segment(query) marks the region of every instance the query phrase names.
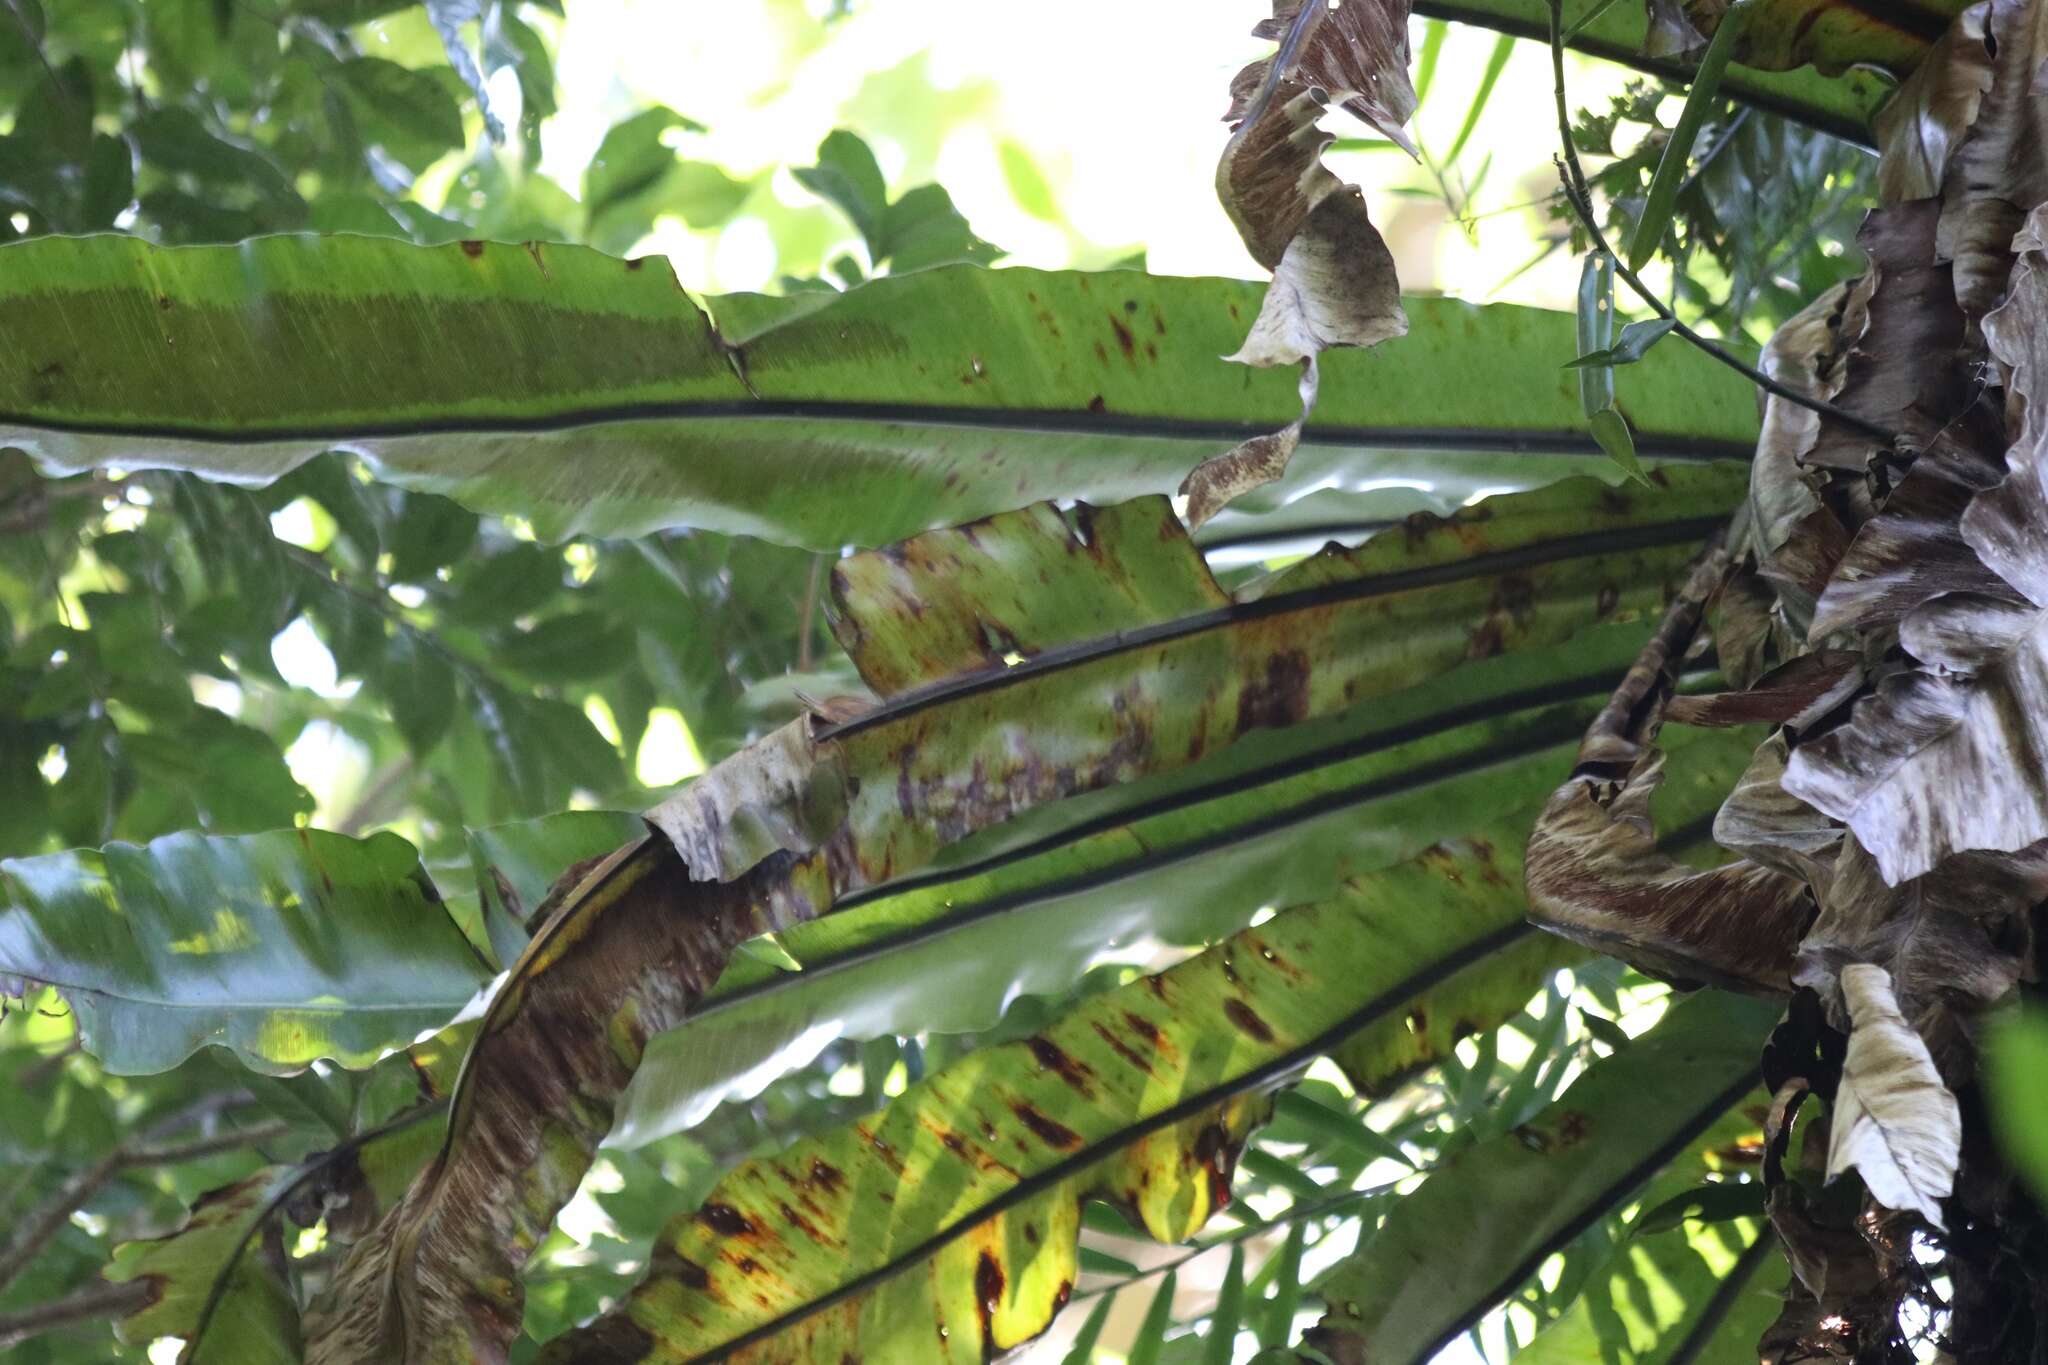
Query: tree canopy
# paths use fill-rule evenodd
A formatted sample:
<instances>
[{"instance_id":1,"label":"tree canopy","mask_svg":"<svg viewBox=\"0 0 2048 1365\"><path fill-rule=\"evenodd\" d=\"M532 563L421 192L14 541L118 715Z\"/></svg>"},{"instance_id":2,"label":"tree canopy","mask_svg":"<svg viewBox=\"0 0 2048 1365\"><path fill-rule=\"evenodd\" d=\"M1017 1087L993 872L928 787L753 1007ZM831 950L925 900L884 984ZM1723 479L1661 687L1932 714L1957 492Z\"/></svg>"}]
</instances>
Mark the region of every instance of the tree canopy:
<instances>
[{"instance_id":1,"label":"tree canopy","mask_svg":"<svg viewBox=\"0 0 2048 1365\"><path fill-rule=\"evenodd\" d=\"M0 1349L9 1361L294 1362L1074 1361L2009 1362L2048 1352L2047 780L2042 777L2042 477L2048 0L1851 7L1809 0L1276 0L1243 51L1196 50L1166 14L1150 62L1215 72L1215 203L1260 279L1150 272L1145 249L1091 242L1021 141L990 142L1006 196L1059 258L1018 259L948 172L855 116L759 165L706 152L749 107L672 109L611 84L597 125L563 82L582 15L543 0L12 0L0 17L0 1044ZM1578 279L1563 308L1415 286L1409 204L1468 246L1517 213L1531 267ZM792 48L831 53L873 6L758 3ZM1076 89L1093 135L1146 155L1132 89ZM684 258L767 240L760 288L706 288ZM879 78L879 100L928 122L950 88L917 59ZM1506 118L1555 149L1515 169L1488 140Z\"/></svg>"}]
</instances>

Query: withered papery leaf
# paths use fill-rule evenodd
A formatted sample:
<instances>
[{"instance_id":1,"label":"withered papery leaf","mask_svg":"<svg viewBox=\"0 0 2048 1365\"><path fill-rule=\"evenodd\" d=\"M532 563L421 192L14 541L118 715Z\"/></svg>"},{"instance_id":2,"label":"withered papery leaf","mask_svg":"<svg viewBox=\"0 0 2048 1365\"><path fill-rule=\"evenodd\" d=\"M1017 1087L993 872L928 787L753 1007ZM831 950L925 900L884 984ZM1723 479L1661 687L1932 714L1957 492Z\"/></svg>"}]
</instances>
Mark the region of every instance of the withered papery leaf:
<instances>
[{"instance_id":1,"label":"withered papery leaf","mask_svg":"<svg viewBox=\"0 0 2048 1365\"><path fill-rule=\"evenodd\" d=\"M1826 651L1801 656L1762 677L1746 690L1672 698L1666 709L1666 720L1712 728L1765 723L1804 726L1854 695L1862 680L1861 660L1855 656L1841 651Z\"/></svg>"},{"instance_id":2,"label":"withered papery leaf","mask_svg":"<svg viewBox=\"0 0 2048 1365\"><path fill-rule=\"evenodd\" d=\"M1895 1001L1902 1015L1929 1048L1943 1074L1959 1085L1968 1079L1973 1063L1972 1028L1975 1017L2013 988L2025 970L2029 910L2048 893L2048 847L2014 855L1966 854L1951 860L1937 872L1894 887L1886 886L1871 855L1850 835L1833 861L1820 915L1801 946L1796 982L1818 992L1835 1026L1847 1032L1852 1020L1840 975L1855 962L1882 966L1891 976Z\"/></svg>"},{"instance_id":3,"label":"withered papery leaf","mask_svg":"<svg viewBox=\"0 0 2048 1365\"><path fill-rule=\"evenodd\" d=\"M1649 744L1674 685L1674 672L1698 628L1704 604L1729 572L1728 552L1717 546L1704 556L1625 681L1585 736L1574 773L1551 797L1531 833L1525 867L1531 919L1543 927L1661 976L1765 994L1788 993L1796 947L1813 913L1813 901L1806 882L1749 859L1703 871L1681 864L1657 847L1650 800L1662 779L1663 755Z\"/></svg>"},{"instance_id":4,"label":"withered papery leaf","mask_svg":"<svg viewBox=\"0 0 2048 1365\"><path fill-rule=\"evenodd\" d=\"M1790 751L1783 731L1773 733L1758 746L1749 765L1717 813L1712 830L1716 844L1805 881L1824 897L1832 875L1836 847L1844 837L1842 829L1821 813L1784 790L1782 780Z\"/></svg>"},{"instance_id":5,"label":"withered papery leaf","mask_svg":"<svg viewBox=\"0 0 2048 1365\"><path fill-rule=\"evenodd\" d=\"M1878 187L1882 202L1895 203L1939 196L1952 155L1976 121L1983 98L1992 85L1992 59L1984 34L1992 0L1982 0L1961 12L1873 119L1879 148Z\"/></svg>"},{"instance_id":6,"label":"withered papery leaf","mask_svg":"<svg viewBox=\"0 0 2048 1365\"><path fill-rule=\"evenodd\" d=\"M1766 569L1805 518L1821 505L1802 463L1820 435L1820 416L1809 408L1771 394L1765 401L1761 431L1752 468L1749 502L1750 545L1759 566ZM1838 330L1851 286L1846 282L1830 288L1779 327L1762 351L1761 366L1772 378L1813 398L1832 399L1842 386L1846 367Z\"/></svg>"},{"instance_id":7,"label":"withered papery leaf","mask_svg":"<svg viewBox=\"0 0 2048 1365\"><path fill-rule=\"evenodd\" d=\"M1945 1227L1940 1202L1952 1192L1960 1155L1962 1128L1958 1102L1942 1081L1927 1047L1900 1014L1889 972L1872 964L1856 963L1842 968L1841 983L1853 1024L1832 1120L1828 1165L1830 1179L1854 1167L1875 1199L1889 1209L1916 1211L1936 1228Z\"/></svg>"},{"instance_id":8,"label":"withered papery leaf","mask_svg":"<svg viewBox=\"0 0 2048 1365\"><path fill-rule=\"evenodd\" d=\"M1354 0L1333 8L1328 0L1276 0L1274 16L1253 31L1280 44L1275 56L1244 68L1232 82L1231 135L1217 169L1218 196L1255 259L1276 273L1245 344L1230 360L1258 366L1304 365L1302 418L1283 430L1254 437L1197 467L1183 485L1190 526L1198 526L1234 497L1280 476L1315 405L1317 355L1333 346L1370 346L1407 332L1392 255L1371 222L1362 195L1324 167L1320 155L1333 137L1317 125L1328 104L1339 103L1415 155L1402 127L1416 105L1408 75L1407 0Z\"/></svg>"},{"instance_id":9,"label":"withered papery leaf","mask_svg":"<svg viewBox=\"0 0 2048 1365\"><path fill-rule=\"evenodd\" d=\"M693 882L676 850L653 836L600 863L534 940L486 1011L451 1108L445 1145L394 1210L358 1243L305 1315L308 1365L358 1365L370 1361L431 1365L501 1362L521 1323L520 1268L579 1184L651 1034L674 1025L714 982L734 945L778 926L775 907L789 904L787 888L764 894L787 858L733 883Z\"/></svg>"},{"instance_id":10,"label":"withered papery leaf","mask_svg":"<svg viewBox=\"0 0 2048 1365\"><path fill-rule=\"evenodd\" d=\"M1954 60L1973 64L1989 59L1991 83L1976 103L1974 123L1948 157L1938 235L1939 256L1954 263L1954 291L1967 316L1979 319L1999 301L2012 261L2013 239L2028 215L2048 198L2048 104L2037 90L2038 72L2048 56L2048 5L2038 0L1988 0L1988 15L1982 18L1984 57L1971 48L1968 32L1959 32ZM1982 78L1964 75L1964 84Z\"/></svg>"},{"instance_id":11,"label":"withered papery leaf","mask_svg":"<svg viewBox=\"0 0 2048 1365\"><path fill-rule=\"evenodd\" d=\"M1923 875L1954 853L1969 850L2016 851L2048 837L2048 794L2035 779L2048 747L2048 501L2042 446L2048 423L2048 278L2042 267L2042 215L2038 212L2018 241L2025 255L2015 270L2009 299L1983 323L1992 355L2007 372L2008 407L2018 409L2018 436L2008 453L2006 482L1975 496L1962 515L1962 539L2021 601L1980 593L1949 593L1921 604L1900 622L1901 641L1923 666L1891 676L1856 708L1850 723L1794 750L1785 781L1788 790L1851 827L1892 885Z\"/></svg>"},{"instance_id":12,"label":"withered papery leaf","mask_svg":"<svg viewBox=\"0 0 2048 1365\"><path fill-rule=\"evenodd\" d=\"M1897 626L1909 611L1945 593L1963 592L2019 599L2016 593L1981 561L1962 535L1962 515L1975 494L1998 484L2004 477L2004 422L1994 403L1985 397L1967 408L1921 452L1875 516L1862 523L1819 597L1807 635L1811 644L1853 629L1865 633Z\"/></svg>"},{"instance_id":13,"label":"withered papery leaf","mask_svg":"<svg viewBox=\"0 0 2048 1365\"><path fill-rule=\"evenodd\" d=\"M1870 265L1856 289L1862 306L1845 319L1846 367L1844 382L1832 403L1846 411L1922 443L1959 403L1966 379L1960 351L1965 323L1954 296L1949 266L1936 260L1936 233L1940 205L1929 199L1877 208L1867 216L1857 236ZM1883 448L1867 434L1822 417L1820 435L1800 461L1807 465L1861 472Z\"/></svg>"}]
</instances>

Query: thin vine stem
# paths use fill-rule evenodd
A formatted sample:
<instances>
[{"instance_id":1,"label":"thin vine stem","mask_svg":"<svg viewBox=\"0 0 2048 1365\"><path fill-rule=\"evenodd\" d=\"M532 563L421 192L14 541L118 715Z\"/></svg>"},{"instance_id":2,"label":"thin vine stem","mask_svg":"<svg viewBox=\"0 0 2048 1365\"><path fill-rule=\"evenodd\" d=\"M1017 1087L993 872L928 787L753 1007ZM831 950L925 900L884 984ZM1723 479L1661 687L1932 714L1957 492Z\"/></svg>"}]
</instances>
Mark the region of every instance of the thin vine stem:
<instances>
[{"instance_id":1,"label":"thin vine stem","mask_svg":"<svg viewBox=\"0 0 2048 1365\"><path fill-rule=\"evenodd\" d=\"M1564 48L1562 38L1562 0L1549 0L1549 35L1554 78L1554 92L1561 151L1559 166L1566 200L1596 249L1613 260L1616 273L1659 318L1672 322L1675 334L1770 393L1889 445L1896 440L1896 432L1787 385L1757 369L1680 320L1672 310L1611 247L1594 213L1591 189L1580 162L1571 130L1564 69Z\"/></svg>"}]
</instances>

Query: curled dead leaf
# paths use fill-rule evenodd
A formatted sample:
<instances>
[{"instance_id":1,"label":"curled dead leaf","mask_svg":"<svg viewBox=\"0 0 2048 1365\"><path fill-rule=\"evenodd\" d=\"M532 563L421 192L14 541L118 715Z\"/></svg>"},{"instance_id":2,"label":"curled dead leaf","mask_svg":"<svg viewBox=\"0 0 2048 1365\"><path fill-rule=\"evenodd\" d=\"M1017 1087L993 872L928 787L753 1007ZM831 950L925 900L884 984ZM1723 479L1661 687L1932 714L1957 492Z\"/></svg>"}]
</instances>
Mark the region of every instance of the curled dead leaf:
<instances>
[{"instance_id":1,"label":"curled dead leaf","mask_svg":"<svg viewBox=\"0 0 2048 1365\"><path fill-rule=\"evenodd\" d=\"M1279 432L1258 435L1195 468L1184 485L1190 526L1198 526L1233 498L1284 473L1314 405L1318 381L1314 359L1333 346L1369 346L1407 332L1392 256L1370 220L1362 196L1323 166L1320 155L1333 137L1317 125L1329 104L1340 104L1414 155L1416 150L1401 129L1416 105L1408 75L1407 0L1355 0L1339 6L1324 0L1276 0L1274 15L1253 31L1280 44L1275 56L1248 66L1232 81L1231 136L1216 172L1219 198L1255 259L1276 272L1257 319L1234 361L1254 365L1304 364L1302 417Z\"/></svg>"},{"instance_id":2,"label":"curled dead leaf","mask_svg":"<svg viewBox=\"0 0 2048 1365\"><path fill-rule=\"evenodd\" d=\"M1842 1081L1837 1091L1827 1167L1830 1178L1856 1168L1875 1199L1889 1209L1916 1211L1937 1229L1944 1226L1940 1201L1951 1194L1960 1157L1962 1129L1959 1105L1941 1079L1925 1043L1900 1014L1890 974L1874 964L1856 963L1843 967L1839 980L1853 1023Z\"/></svg>"}]
</instances>

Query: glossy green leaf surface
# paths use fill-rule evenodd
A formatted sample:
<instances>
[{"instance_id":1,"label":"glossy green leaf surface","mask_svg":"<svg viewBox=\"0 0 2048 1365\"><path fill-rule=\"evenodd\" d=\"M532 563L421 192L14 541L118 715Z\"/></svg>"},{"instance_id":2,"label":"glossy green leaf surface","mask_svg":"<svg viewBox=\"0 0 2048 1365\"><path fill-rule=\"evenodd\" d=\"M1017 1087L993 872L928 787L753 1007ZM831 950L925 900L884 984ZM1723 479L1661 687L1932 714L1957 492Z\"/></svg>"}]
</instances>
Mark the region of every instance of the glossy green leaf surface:
<instances>
[{"instance_id":1,"label":"glossy green leaf surface","mask_svg":"<svg viewBox=\"0 0 2048 1365\"><path fill-rule=\"evenodd\" d=\"M203 1319L207 1328L198 1348L179 1354L190 1365L293 1365L302 1358L298 1312L292 1289L281 1272L276 1224L265 1234L258 1222L289 1170L270 1167L234 1185L200 1196L185 1227L160 1239L118 1246L107 1277L119 1281L141 1281L150 1287L152 1301L119 1324L123 1339L142 1344L160 1337L197 1337ZM225 1280L216 1303L217 1280Z\"/></svg>"},{"instance_id":2,"label":"glossy green leaf surface","mask_svg":"<svg viewBox=\"0 0 2048 1365\"><path fill-rule=\"evenodd\" d=\"M1622 1365L1718 1360L1701 1349L1723 1332L1749 1354L1780 1307L1766 1283L1783 1274L1770 1255L1776 1246L1762 1218L1761 1135L1764 1101L1760 1093L1730 1109L1667 1166L1635 1197L1641 1208L1607 1258L1585 1280L1569 1307L1513 1359L1533 1365L1600 1360ZM1658 1228L1650 1221L1656 1210L1708 1176L1725 1182L1724 1188L1753 1195L1754 1216L1730 1222L1681 1222Z\"/></svg>"},{"instance_id":3,"label":"glossy green leaf surface","mask_svg":"<svg viewBox=\"0 0 2048 1365\"><path fill-rule=\"evenodd\" d=\"M1224 364L1257 304L1257 285L1223 280L945 268L872 282L848 293L690 300L659 258L627 263L575 246L454 243L429 249L377 238L276 236L227 247L164 249L132 238L40 239L1 247L0 345L25 361L0 378L0 435L54 469L174 467L244 484L267 484L324 449L356 450L398 485L444 493L479 510L524 516L546 537L693 525L823 548L878 543L1052 496L1107 501L1173 489L1191 466L1254 432L1289 422L1299 404L1289 377ZM1573 413L1571 378L1519 363L1520 356L1570 350L1570 319L1533 309L1413 300L1410 335L1365 355L1331 357L1299 479L1317 478L1318 449L1340 451L1422 483L1455 476L1460 459L1518 451L1533 484L1593 450ZM1641 365L1628 407L1646 459L1747 455L1756 430L1746 385L1700 355L1665 347ZM1442 373L1487 373L1493 381L1445 395Z\"/></svg>"},{"instance_id":4,"label":"glossy green leaf surface","mask_svg":"<svg viewBox=\"0 0 2048 1365\"><path fill-rule=\"evenodd\" d=\"M1208 572L1185 549L1155 562L1140 547L1185 544L1186 532L1162 498L1074 511L1071 524L1034 507L843 561L834 575L835 628L863 672L894 692L833 725L791 725L710 770L649 818L669 838L624 851L588 878L531 944L486 1011L453 1105L447 1155L352 1257L313 1313L308 1360L337 1362L393 1349L393 1330L409 1333L411 1360L442 1362L488 1353L518 1325L511 1312L480 1316L463 1307L480 1286L505 1283L581 1177L651 1039L689 1016L742 941L821 917L844 895L923 869L944 847L1041 805L1181 768L1247 734L1299 725L1441 675L1464 660L1560 641L1599 621L1646 612L1742 489L1740 470L1721 467L1660 469L1650 489L1615 490L1587 480L1479 503L1449 520L1419 519L1354 549L1333 548L1202 612L1158 619L1159 603L1194 600L1152 592L1124 598L1112 633L1081 638L1026 611L984 609L981 665L971 668L946 612L965 608L958 588L999 579L1017 556L1076 581ZM928 636L882 629L930 598ZM377 1308L399 1292L413 1297L398 1321Z\"/></svg>"},{"instance_id":5,"label":"glossy green leaf surface","mask_svg":"<svg viewBox=\"0 0 2048 1365\"><path fill-rule=\"evenodd\" d=\"M864 673L899 696L847 726L829 748L853 792L842 836L848 853L812 854L811 867L830 866L840 896L920 869L949 844L1048 802L1179 770L1245 736L1298 726L1440 675L1463 660L1551 644L1594 622L1651 608L1650 586L1678 570L1706 525L1686 519L1654 532L1641 518L1721 502L1736 488L1716 471L1670 470L1663 487L1627 494L1586 481L1482 503L1448 524L1416 523L1354 549L1323 552L1224 602L1162 503L1097 510L1076 530L1036 508L844 562L837 574L841 634ZM913 942L957 909L960 923L1008 908L1026 888L1068 877L1068 889L1092 890L1120 880L1113 867L1171 864L1147 837L1202 852L1202 839L1231 822L1269 818L1276 800L1335 829L1331 792L1350 786L1360 795L1420 754L1392 754L1235 798L1190 821L1134 832L1109 829L1074 855L1007 870L992 880L942 882L856 921L825 922L783 935L783 946L807 965L901 935ZM1263 904L1322 895L1322 855L1301 861L1286 832L1252 824L1254 862L1220 885L1215 861L1175 870L1142 895L1122 885L1061 910L1066 931L1038 930L1078 955L1113 932L1139 932L1151 907L1174 905L1188 937L1228 930ZM759 1004L707 1027L699 1063L670 1070L666 1098L641 1089L621 1140L640 1141L687 1120L700 1088L743 1073L739 1061L783 1045L822 1046L842 1011L873 1012L889 996L848 977L800 1007ZM1018 567L1054 599L1101 583L1100 604L1070 623L1016 606ZM1506 786L1478 795L1475 810L1508 810L1522 798ZM1440 818L1457 819L1457 796L1425 791L1418 797ZM1376 835L1370 824L1326 842L1332 856ZM1406 856L1429 839L1378 839L1382 858ZM1439 694L1483 711L1485 692ZM1173 618L1163 611L1204 601L1221 605ZM1563 717L1537 747L1566 741ZM1058 956L1049 953L1040 988L1056 979ZM1531 776L1556 760L1528 753ZM947 623L953 616L978 623L970 635ZM1630 538L1667 543L1628 553ZM976 960L1008 963L1015 954L992 951ZM656 1044L674 1057L691 1044Z\"/></svg>"},{"instance_id":6,"label":"glossy green leaf surface","mask_svg":"<svg viewBox=\"0 0 2048 1365\"><path fill-rule=\"evenodd\" d=\"M391 834L360 840L321 831L295 830L243 836L169 835L142 846L124 844L0 862L0 977L57 987L77 1012L85 1045L116 1073L163 1071L207 1043L223 1044L256 1069L288 1073L321 1058L361 1067L446 1021L488 976L488 969L442 906L411 845Z\"/></svg>"},{"instance_id":7,"label":"glossy green leaf surface","mask_svg":"<svg viewBox=\"0 0 2048 1365\"><path fill-rule=\"evenodd\" d=\"M1449 1157L1414 1195L1402 1201L1371 1243L1316 1286L1329 1308L1314 1336L1370 1358L1424 1359L1462 1332L1539 1265L1545 1256L1639 1188L1756 1086L1759 1050L1780 1012L1777 1003L1709 991L1682 1001L1630 1048L1593 1066L1532 1123ZM1448 1225L1463 1230L1457 1239L1438 1235Z\"/></svg>"},{"instance_id":8,"label":"glossy green leaf surface","mask_svg":"<svg viewBox=\"0 0 2048 1365\"><path fill-rule=\"evenodd\" d=\"M1182 774L1124 786L1028 816L961 847L942 868L902 886L848 899L835 914L784 929L775 940L796 970L739 959L688 1021L652 1042L609 1141L631 1147L687 1125L724 1094L744 1095L836 1037L984 1029L1012 994L1054 990L1122 943L1200 943L1240 929L1261 906L1306 903L1331 895L1345 878L1410 858L1433 841L1541 801L1584 726L1638 647L1641 628L1616 625L1582 635L1566 646L1467 665L1432 683L1331 721L1252 737ZM1546 971L1582 955L1563 939L1538 935L1466 970L1418 1020L1370 1027L1339 1055L1359 1073L1387 1080L1438 1056L1482 1010L1519 1010ZM1688 759L1713 765L1732 781L1748 750L1721 737L1676 737ZM1707 817L1719 798L1708 784L1678 821Z\"/></svg>"},{"instance_id":9,"label":"glossy green leaf surface","mask_svg":"<svg viewBox=\"0 0 2048 1365\"><path fill-rule=\"evenodd\" d=\"M1031 1039L971 1054L909 1091L877 1116L740 1168L664 1234L651 1279L609 1315L550 1346L549 1361L688 1361L717 1348L725 1359L838 1362L848 1353L860 1358L980 1361L1041 1331L1079 1273L1072 1248L1078 1199L1107 1196L1136 1209L1155 1238L1182 1240L1227 1198L1232 1148L1255 1104L1245 1097L1504 941L1531 932L1520 918L1518 849L1510 824L1482 838L1448 842L1407 863L1356 879L1333 901L1286 911L1167 971L1092 998Z\"/></svg>"}]
</instances>

